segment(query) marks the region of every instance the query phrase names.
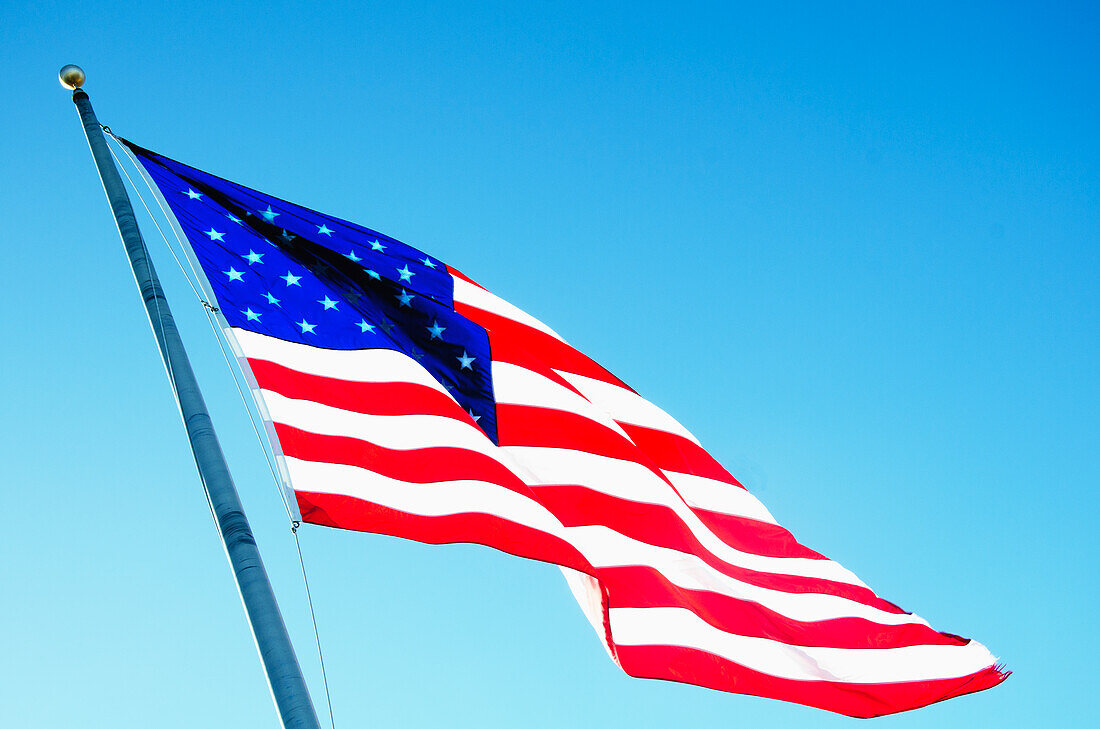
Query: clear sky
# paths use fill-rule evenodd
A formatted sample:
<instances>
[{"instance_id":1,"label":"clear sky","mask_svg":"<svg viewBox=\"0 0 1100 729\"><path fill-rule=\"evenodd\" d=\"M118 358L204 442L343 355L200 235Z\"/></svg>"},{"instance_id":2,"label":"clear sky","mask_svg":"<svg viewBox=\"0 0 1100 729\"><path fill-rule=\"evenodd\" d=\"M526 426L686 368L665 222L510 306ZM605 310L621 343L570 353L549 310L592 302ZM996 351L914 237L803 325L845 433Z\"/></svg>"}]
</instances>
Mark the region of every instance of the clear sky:
<instances>
[{"instance_id":1,"label":"clear sky","mask_svg":"<svg viewBox=\"0 0 1100 729\"><path fill-rule=\"evenodd\" d=\"M1095 720L1097 557L1100 330L1100 64L1098 12L1087 3L924 3L918 12L862 2L828 10L818 4L474 3L88 2L6 2L0 17L0 124L3 375L0 379L3 527L0 539L0 725L16 727L274 727L276 717L156 350L69 96L55 80L61 64L81 63L99 119L140 144L231 179L389 233L455 266L542 319L680 420L804 542L853 570L881 594L945 630L979 639L1017 673L999 688L875 722L883 727L1090 726ZM301 530L339 727L844 727L856 721L799 706L624 676L608 659L554 567L471 546L438 547L306 526ZM147 233L322 715L324 702L296 556L282 507L205 319L153 230Z\"/></svg>"}]
</instances>

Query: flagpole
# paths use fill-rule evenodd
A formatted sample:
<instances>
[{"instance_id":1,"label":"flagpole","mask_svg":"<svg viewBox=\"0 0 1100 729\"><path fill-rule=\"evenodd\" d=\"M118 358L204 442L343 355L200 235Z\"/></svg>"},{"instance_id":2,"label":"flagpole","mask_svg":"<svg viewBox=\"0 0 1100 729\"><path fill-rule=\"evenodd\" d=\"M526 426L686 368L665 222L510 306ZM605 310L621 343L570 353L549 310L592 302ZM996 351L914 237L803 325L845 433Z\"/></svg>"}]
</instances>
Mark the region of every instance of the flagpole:
<instances>
[{"instance_id":1,"label":"flagpole","mask_svg":"<svg viewBox=\"0 0 1100 729\"><path fill-rule=\"evenodd\" d=\"M78 66L67 65L58 73L62 84L71 91L98 171L149 317L179 405L198 470L238 587L280 719L285 729L321 729L304 679L252 532L230 474L197 382L136 221L130 201L86 92L81 90L86 75Z\"/></svg>"}]
</instances>

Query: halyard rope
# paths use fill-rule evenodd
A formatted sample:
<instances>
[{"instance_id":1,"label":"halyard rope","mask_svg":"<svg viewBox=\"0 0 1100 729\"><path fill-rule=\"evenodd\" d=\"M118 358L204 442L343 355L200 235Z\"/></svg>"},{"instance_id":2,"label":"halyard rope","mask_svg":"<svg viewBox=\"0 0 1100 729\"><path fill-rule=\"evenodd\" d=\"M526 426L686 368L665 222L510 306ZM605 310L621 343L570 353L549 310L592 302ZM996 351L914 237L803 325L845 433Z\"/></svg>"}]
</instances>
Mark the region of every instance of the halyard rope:
<instances>
[{"instance_id":1,"label":"halyard rope","mask_svg":"<svg viewBox=\"0 0 1100 729\"><path fill-rule=\"evenodd\" d=\"M273 450L269 451L269 444L261 434L252 411L254 403L250 403L238 379L248 381L239 363L234 367L235 358L230 358L227 350L229 346L215 317L217 310L200 292L201 280L190 259L186 254L186 245L175 228L171 226L184 258L188 261L189 274L171 242L113 147L107 144L112 156L149 216L180 270L199 302L203 305L206 317L248 416L254 433L265 456L265 460L289 519L301 571L308 608L310 613L330 721L330 725L335 729L333 709L316 616L312 600L305 563L297 531L301 523L294 518L279 476ZM175 400L182 419L182 408L175 385L174 374L169 358L161 352ZM170 220L169 214L145 177L139 174L157 203L162 213ZM153 300L162 339L164 335L163 325L161 321L158 297L154 296ZM125 148L108 127L104 126L103 131L125 152ZM216 524L216 514L204 481L203 489ZM142 237L142 246L147 259L152 260ZM133 163L132 158L126 153L125 157Z\"/></svg>"},{"instance_id":2,"label":"halyard rope","mask_svg":"<svg viewBox=\"0 0 1100 729\"><path fill-rule=\"evenodd\" d=\"M193 282L171 242L166 235L137 186L113 149L109 147L114 157L154 224L195 295L204 308L208 322L217 342L224 361L231 374L235 386L247 413L254 433L265 455L265 461L276 485L289 520L294 524L294 518L283 489L279 485L280 481L273 460L273 454L269 454L267 442L261 435L249 402L238 379L238 373L226 351L227 344L220 335L220 329L213 315L217 309L200 294L199 287L202 283L197 279ZM173 229L175 236L181 247L185 244ZM164 213L168 214L158 200L158 205ZM111 135L117 144L119 140ZM185 248L182 252L186 259Z\"/></svg>"}]
</instances>

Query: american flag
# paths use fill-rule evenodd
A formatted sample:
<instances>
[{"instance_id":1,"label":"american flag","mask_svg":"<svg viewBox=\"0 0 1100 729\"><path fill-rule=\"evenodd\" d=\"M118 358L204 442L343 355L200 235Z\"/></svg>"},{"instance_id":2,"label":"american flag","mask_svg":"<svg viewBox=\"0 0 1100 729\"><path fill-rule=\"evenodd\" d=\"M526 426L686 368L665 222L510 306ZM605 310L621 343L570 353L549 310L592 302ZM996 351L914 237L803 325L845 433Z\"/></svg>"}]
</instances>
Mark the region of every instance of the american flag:
<instances>
[{"instance_id":1,"label":"american flag","mask_svg":"<svg viewBox=\"0 0 1100 729\"><path fill-rule=\"evenodd\" d=\"M791 701L861 718L894 713L996 685L1008 676L983 644L934 630L922 619L879 597L850 571L798 542L683 426L539 321L428 254L370 229L302 207L197 170L127 142L185 236L246 373L302 522L397 536L429 543L471 542L558 565L612 660L631 676L664 679Z\"/></svg>"}]
</instances>

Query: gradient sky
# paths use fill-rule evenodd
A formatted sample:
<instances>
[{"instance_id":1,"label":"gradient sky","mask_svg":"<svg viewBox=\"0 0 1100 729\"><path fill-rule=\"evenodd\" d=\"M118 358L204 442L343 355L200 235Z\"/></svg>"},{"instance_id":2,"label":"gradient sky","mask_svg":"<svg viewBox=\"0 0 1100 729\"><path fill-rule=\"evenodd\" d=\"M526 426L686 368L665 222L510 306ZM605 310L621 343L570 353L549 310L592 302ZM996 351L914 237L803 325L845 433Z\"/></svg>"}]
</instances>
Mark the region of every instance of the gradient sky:
<instances>
[{"instance_id":1,"label":"gradient sky","mask_svg":"<svg viewBox=\"0 0 1100 729\"><path fill-rule=\"evenodd\" d=\"M7 2L0 17L0 123L3 373L0 379L3 522L0 557L0 725L16 727L275 727L275 713L155 346L69 96L55 80L61 64L81 63L99 119L135 142L232 180L379 229L448 262L542 319L681 421L804 542L852 569L881 594L945 630L981 640L1016 673L996 689L874 722L881 727L1091 726L1095 720L1097 558L1100 331L1100 17L1089 3L925 3L918 12L859 2L828 10L816 4L604 4L99 2ZM627 677L609 661L555 568L466 545L436 547L306 525L301 532L339 727L839 727L856 721L791 704ZM322 715L325 711L313 638L287 519L201 309L151 227L149 239Z\"/></svg>"}]
</instances>

